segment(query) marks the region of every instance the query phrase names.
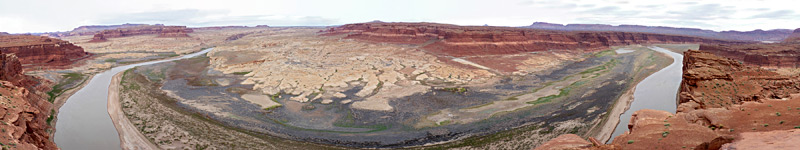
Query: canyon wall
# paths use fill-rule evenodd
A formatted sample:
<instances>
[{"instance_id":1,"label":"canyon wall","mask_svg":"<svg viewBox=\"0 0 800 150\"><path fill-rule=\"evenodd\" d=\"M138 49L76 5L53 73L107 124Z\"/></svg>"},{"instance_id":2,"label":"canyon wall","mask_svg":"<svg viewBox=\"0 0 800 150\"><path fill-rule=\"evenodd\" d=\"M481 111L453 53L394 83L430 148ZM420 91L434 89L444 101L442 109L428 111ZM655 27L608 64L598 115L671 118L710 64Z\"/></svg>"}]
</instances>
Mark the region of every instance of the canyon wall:
<instances>
[{"instance_id":1,"label":"canyon wall","mask_svg":"<svg viewBox=\"0 0 800 150\"><path fill-rule=\"evenodd\" d=\"M47 33L33 34L36 35L54 37L78 36L91 35L93 35L104 30L109 30L113 29L124 28L140 26L145 26L148 24L133 24L125 23L127 24L115 25L96 25L82 26L72 29L74 30L63 32L49 32Z\"/></svg>"},{"instance_id":2,"label":"canyon wall","mask_svg":"<svg viewBox=\"0 0 800 150\"><path fill-rule=\"evenodd\" d=\"M702 44L699 49L717 55L745 62L749 64L767 67L800 67L800 43L775 43L771 44L759 43L753 44Z\"/></svg>"},{"instance_id":3,"label":"canyon wall","mask_svg":"<svg viewBox=\"0 0 800 150\"><path fill-rule=\"evenodd\" d=\"M91 55L83 50L83 48L62 40L42 36L24 35L5 35L0 37L0 52L5 53L14 53L21 63L27 67L35 66L54 67L70 65L79 60Z\"/></svg>"},{"instance_id":4,"label":"canyon wall","mask_svg":"<svg viewBox=\"0 0 800 150\"><path fill-rule=\"evenodd\" d=\"M31 76L24 75L22 72L22 64L13 53L0 52L0 98L3 102L0 106L0 121L2 121L0 128L3 132L1 134L0 143L3 143L3 149L24 149L28 150L43 149L57 149L55 143L50 140L50 132L53 128L48 124L51 113L52 105L43 97L37 93L42 92L36 88L46 88L46 84L40 84L41 79L37 79Z\"/></svg>"},{"instance_id":5,"label":"canyon wall","mask_svg":"<svg viewBox=\"0 0 800 150\"><path fill-rule=\"evenodd\" d=\"M676 113L657 110L640 110L634 113L628 126L629 131L616 137L609 145L596 144L588 145L584 142L576 142L584 144L575 146L567 145L575 142L568 143L552 140L544 144L552 147L561 147L570 146L576 149L600 149L611 147L618 149L718 149L723 148L732 149L765 148L796 149L800 148L797 144L782 141L777 139L800 136L800 95L800 76L781 74L735 60L718 56L710 52L691 50L684 53L683 81L679 91L679 104ZM582 139L571 138L572 141Z\"/></svg>"},{"instance_id":6,"label":"canyon wall","mask_svg":"<svg viewBox=\"0 0 800 150\"><path fill-rule=\"evenodd\" d=\"M153 25L146 25L142 26L139 26L124 28L105 30L95 34L92 40L88 42L102 42L107 41L108 38L113 38L131 36L137 35L154 34L158 34L158 37L189 37L187 33L193 32L192 28L187 28L184 26L175 26Z\"/></svg>"},{"instance_id":7,"label":"canyon wall","mask_svg":"<svg viewBox=\"0 0 800 150\"><path fill-rule=\"evenodd\" d=\"M710 30L706 30L693 28L680 28L656 26L626 25L619 25L617 26L601 24L569 24L565 25L542 22L536 22L529 26L523 27L526 28L568 31L606 31L629 32L651 33L660 34L680 35L729 40L763 41L781 41L788 37L792 32L792 30L788 29L763 30L743 31L726 31L718 32Z\"/></svg>"},{"instance_id":8,"label":"canyon wall","mask_svg":"<svg viewBox=\"0 0 800 150\"><path fill-rule=\"evenodd\" d=\"M376 42L419 45L422 49L435 54L458 57L487 55L508 54L556 50L579 50L588 51L603 50L613 46L637 44L691 43L746 43L742 42L708 39L694 37L656 34L642 33L610 32L576 32L554 31L506 27L470 26L460 26L444 24L426 23L391 23L374 22L368 23L349 24L325 30L323 35L331 35L348 34L346 38Z\"/></svg>"}]
</instances>

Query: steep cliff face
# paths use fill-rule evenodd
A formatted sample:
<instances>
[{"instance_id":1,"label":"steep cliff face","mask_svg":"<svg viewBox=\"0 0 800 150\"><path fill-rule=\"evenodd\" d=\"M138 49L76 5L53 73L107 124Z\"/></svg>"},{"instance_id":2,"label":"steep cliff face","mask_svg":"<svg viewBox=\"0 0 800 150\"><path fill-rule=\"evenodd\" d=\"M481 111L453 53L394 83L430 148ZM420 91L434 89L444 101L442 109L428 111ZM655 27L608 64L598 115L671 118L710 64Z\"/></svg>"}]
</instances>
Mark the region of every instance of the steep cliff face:
<instances>
[{"instance_id":1,"label":"steep cliff face","mask_svg":"<svg viewBox=\"0 0 800 150\"><path fill-rule=\"evenodd\" d=\"M719 149L724 144L745 139L752 138L752 132L779 131L789 130L800 126L800 97L790 95L800 93L800 78L796 76L786 76L757 67L748 66L732 59L717 56L708 52L691 50L684 53L684 80L680 88L680 104L675 114L663 111L649 110L636 111L629 125L630 132L617 136L612 143L630 149L648 149L659 148L672 149L686 147L700 149Z\"/></svg>"},{"instance_id":2,"label":"steep cliff face","mask_svg":"<svg viewBox=\"0 0 800 150\"><path fill-rule=\"evenodd\" d=\"M800 54L800 43L775 43L773 44L757 43L751 44L702 44L699 49L717 55L745 62L749 64L768 67L800 67L800 57L796 57Z\"/></svg>"},{"instance_id":3,"label":"steep cliff face","mask_svg":"<svg viewBox=\"0 0 800 150\"><path fill-rule=\"evenodd\" d=\"M47 123L48 118L51 114L52 105L44 98L29 89L37 89L33 86L43 85L32 77L22 74L22 67L20 62L14 54L9 54L0 52L0 99L4 103L0 103L0 122L1 120L0 129L2 129L0 143L3 143L3 149L28 149L32 150L39 149L57 149L56 145L51 141L48 131L53 128Z\"/></svg>"},{"instance_id":4,"label":"steep cliff face","mask_svg":"<svg viewBox=\"0 0 800 150\"><path fill-rule=\"evenodd\" d=\"M718 56L708 52L691 50L684 53L684 63L683 82L680 88L680 103L675 113L657 110L641 110L634 113L628 126L629 131L614 138L611 145L624 149L700 149L743 148L796 147L794 143L767 141L769 139L787 138L786 135L797 135L797 128L800 128L800 96L792 96L800 93L800 76L786 76L757 67L748 65L735 60ZM587 148L601 148L596 146Z\"/></svg>"},{"instance_id":5,"label":"steep cliff face","mask_svg":"<svg viewBox=\"0 0 800 150\"><path fill-rule=\"evenodd\" d=\"M793 32L788 29L763 30L743 31L726 31L718 32L710 30L706 30L693 28L678 28L670 27L652 26L630 25L619 25L617 26L601 24L569 24L565 25L542 22L536 22L531 25L524 28L555 30L568 31L606 31L629 32L651 33L660 34L680 35L729 40L763 41L781 41L788 37Z\"/></svg>"},{"instance_id":6,"label":"steep cliff face","mask_svg":"<svg viewBox=\"0 0 800 150\"><path fill-rule=\"evenodd\" d=\"M425 50L437 54L456 57L486 55L509 54L554 50L575 50L590 51L606 49L610 46L657 43L741 43L730 41L707 39L694 37L641 33L609 32L575 32L553 31L505 27L471 26L460 26L444 24L424 23L389 23L376 22L370 23L349 24L326 30L326 35L348 34L346 38L356 39L377 42L420 45Z\"/></svg>"},{"instance_id":7,"label":"steep cliff face","mask_svg":"<svg viewBox=\"0 0 800 150\"><path fill-rule=\"evenodd\" d=\"M71 64L90 55L81 48L66 41L42 36L22 35L7 35L3 36L0 36L0 52L5 53L14 53L21 63L27 67L39 66L50 67L66 66Z\"/></svg>"},{"instance_id":8,"label":"steep cliff face","mask_svg":"<svg viewBox=\"0 0 800 150\"><path fill-rule=\"evenodd\" d=\"M138 26L126 28L122 28L107 30L102 31L94 35L93 39L89 42L103 42L110 38L122 37L129 36L137 35L154 34L158 34L158 37L189 37L187 33L193 32L193 30L184 26L174 26L152 25L146 25L142 26Z\"/></svg>"}]
</instances>

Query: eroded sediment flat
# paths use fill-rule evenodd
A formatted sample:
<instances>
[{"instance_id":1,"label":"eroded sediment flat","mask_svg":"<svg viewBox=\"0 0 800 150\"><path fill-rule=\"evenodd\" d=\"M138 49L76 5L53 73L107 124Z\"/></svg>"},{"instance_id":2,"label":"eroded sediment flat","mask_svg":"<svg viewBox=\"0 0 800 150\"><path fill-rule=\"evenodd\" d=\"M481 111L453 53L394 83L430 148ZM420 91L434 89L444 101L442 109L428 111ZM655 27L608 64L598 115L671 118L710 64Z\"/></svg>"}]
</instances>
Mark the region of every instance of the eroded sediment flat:
<instances>
[{"instance_id":1,"label":"eroded sediment flat","mask_svg":"<svg viewBox=\"0 0 800 150\"><path fill-rule=\"evenodd\" d=\"M318 28L272 28L244 36L232 42L217 46L208 56L138 68L128 73L132 86L120 93L124 111L145 136L155 138L154 143L162 148L197 144L220 148L229 146L213 144L235 136L220 137L210 133L199 133L201 128L187 127L189 118L176 116L166 117L151 115L157 112L185 112L208 120L192 124L214 123L237 130L219 131L223 133L253 133L259 135L257 140L271 141L274 137L351 147L406 147L449 141L461 138L469 139L434 146L447 147L474 140L483 141L476 148L498 146L502 148L531 148L547 139L563 133L583 133L589 136L600 135L603 121L609 114L605 111L633 84L663 66L668 58L642 47L630 47L631 52L617 54L614 50L581 53L568 51L560 51L457 58L465 61L433 55L412 45L384 44L344 39L340 36L317 36ZM504 65L493 64L491 59L513 58L513 71L503 70ZM491 134L514 134L524 138L487 138L482 135Z\"/></svg>"}]
</instances>

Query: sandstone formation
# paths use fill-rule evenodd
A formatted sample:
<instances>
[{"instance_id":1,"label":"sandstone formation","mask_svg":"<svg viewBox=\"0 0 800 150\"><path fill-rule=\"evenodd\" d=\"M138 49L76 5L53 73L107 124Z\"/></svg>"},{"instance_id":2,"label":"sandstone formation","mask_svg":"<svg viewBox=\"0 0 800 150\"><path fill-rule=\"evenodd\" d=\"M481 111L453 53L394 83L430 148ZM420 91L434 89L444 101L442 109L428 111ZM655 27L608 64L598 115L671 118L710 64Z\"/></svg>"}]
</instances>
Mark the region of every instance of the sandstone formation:
<instances>
[{"instance_id":1,"label":"sandstone formation","mask_svg":"<svg viewBox=\"0 0 800 150\"><path fill-rule=\"evenodd\" d=\"M565 25L542 22L536 22L529 26L525 26L525 28L570 31L606 31L629 32L634 32L677 35L690 36L728 40L764 41L782 41L793 32L788 29L763 30L743 31L726 31L718 32L710 30L706 30L693 28L680 28L656 26L626 25L619 25L617 26L601 24L569 24Z\"/></svg>"},{"instance_id":2,"label":"sandstone formation","mask_svg":"<svg viewBox=\"0 0 800 150\"><path fill-rule=\"evenodd\" d=\"M703 108L727 107L736 104L740 104L746 101L760 101L767 98L780 99L789 97L791 93L800 93L800 86L796 86L800 80L795 76L780 75L780 74L757 67L748 67L737 61L731 59L719 57L708 52L700 51L686 51L684 59L685 64L684 69L684 79L681 86L680 103L693 102L699 104Z\"/></svg>"},{"instance_id":3,"label":"sandstone formation","mask_svg":"<svg viewBox=\"0 0 800 150\"><path fill-rule=\"evenodd\" d=\"M775 43L771 44L759 43L754 43L752 44L703 44L700 46L700 50L712 53L721 56L745 62L747 64L755 65L765 67L788 67L793 68L800 67L800 43Z\"/></svg>"},{"instance_id":4,"label":"sandstone formation","mask_svg":"<svg viewBox=\"0 0 800 150\"><path fill-rule=\"evenodd\" d=\"M583 139L579 136L572 134L566 134L557 137L535 148L537 149L534 150L548 150L569 149L584 149L593 146L592 143Z\"/></svg>"},{"instance_id":5,"label":"sandstone formation","mask_svg":"<svg viewBox=\"0 0 800 150\"><path fill-rule=\"evenodd\" d=\"M5 53L13 53L18 57L20 62L27 67L36 66L65 66L70 65L79 60L91 55L83 50L82 48L66 41L42 36L24 35L7 35L3 36L0 36L0 52Z\"/></svg>"},{"instance_id":6,"label":"sandstone formation","mask_svg":"<svg viewBox=\"0 0 800 150\"><path fill-rule=\"evenodd\" d=\"M188 33L194 32L193 30L184 26L166 26L158 24L156 25L150 25L130 27L126 28L122 28L107 30L102 31L94 35L93 39L89 42L105 42L109 38L113 38L131 36L137 35L154 34L158 34L158 37L188 37Z\"/></svg>"},{"instance_id":7,"label":"sandstone formation","mask_svg":"<svg viewBox=\"0 0 800 150\"><path fill-rule=\"evenodd\" d=\"M742 133L742 139L723 145L721 149L727 150L744 149L774 149L772 150L780 149L793 150L800 149L800 145L795 142L800 141L800 129L795 129L793 130L770 131L768 132L754 132Z\"/></svg>"},{"instance_id":8,"label":"sandstone formation","mask_svg":"<svg viewBox=\"0 0 800 150\"><path fill-rule=\"evenodd\" d=\"M782 75L756 67L750 67L733 60L717 56L707 52L690 50L684 53L684 80L680 90L680 103L676 114L661 111L647 110L637 111L629 124L630 132L616 137L612 143L627 148L639 149L643 148L647 149L658 148L673 149L685 147L700 149L719 149L723 144L749 138L750 132L757 132L783 130L787 130L800 127L800 97L790 95L800 93L800 86L798 86L798 76L788 76Z\"/></svg>"},{"instance_id":9,"label":"sandstone formation","mask_svg":"<svg viewBox=\"0 0 800 150\"><path fill-rule=\"evenodd\" d=\"M800 42L800 28L799 28L795 30L794 31L788 38L784 40L784 42L789 43L793 43Z\"/></svg>"},{"instance_id":10,"label":"sandstone formation","mask_svg":"<svg viewBox=\"0 0 800 150\"><path fill-rule=\"evenodd\" d=\"M92 35L93 35L104 30L109 30L121 28L124 28L140 26L145 26L148 24L135 24L125 23L127 24L115 25L96 25L82 26L72 29L74 30L63 32L53 32L38 34L42 36L57 37L77 36Z\"/></svg>"},{"instance_id":11,"label":"sandstone formation","mask_svg":"<svg viewBox=\"0 0 800 150\"><path fill-rule=\"evenodd\" d=\"M375 22L369 23L350 24L328 29L326 35L348 34L347 38L378 42L420 45L423 49L434 54L457 57L515 54L531 52L537 52L557 50L574 50L591 51L607 49L611 46L639 44L686 43L743 43L738 42L683 36L643 33L609 32L570 32L529 29L505 27L469 26L460 26L444 24L426 23L390 23Z\"/></svg>"},{"instance_id":12,"label":"sandstone formation","mask_svg":"<svg viewBox=\"0 0 800 150\"><path fill-rule=\"evenodd\" d=\"M14 54L0 52L0 113L0 117L2 133L0 133L0 143L3 143L3 149L23 149L27 150L44 149L57 149L55 143L51 141L49 131L53 129L48 123L48 118L51 114L52 105L44 98L36 93L36 86L45 86L30 76L22 74L22 67L20 62Z\"/></svg>"},{"instance_id":13,"label":"sandstone formation","mask_svg":"<svg viewBox=\"0 0 800 150\"><path fill-rule=\"evenodd\" d=\"M796 138L784 134L797 135L796 129L800 127L800 83L800 77L796 75L783 75L757 67L747 65L734 60L717 56L708 52L691 50L684 53L684 79L680 88L679 103L676 113L654 110L641 110L634 113L628 126L630 131L616 137L611 145L618 146L624 149L691 149L752 148L756 147L763 148L771 147L780 149L792 147L795 143L764 141L770 139Z\"/></svg>"}]
</instances>

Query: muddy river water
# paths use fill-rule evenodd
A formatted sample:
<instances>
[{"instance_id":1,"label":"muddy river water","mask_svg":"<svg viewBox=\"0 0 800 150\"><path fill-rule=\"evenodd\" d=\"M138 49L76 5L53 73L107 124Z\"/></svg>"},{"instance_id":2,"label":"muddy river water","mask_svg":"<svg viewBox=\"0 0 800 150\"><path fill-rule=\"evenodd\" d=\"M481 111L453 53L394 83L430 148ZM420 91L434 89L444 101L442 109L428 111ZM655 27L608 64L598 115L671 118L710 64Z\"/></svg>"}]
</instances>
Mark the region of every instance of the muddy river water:
<instances>
[{"instance_id":1,"label":"muddy river water","mask_svg":"<svg viewBox=\"0 0 800 150\"><path fill-rule=\"evenodd\" d=\"M673 63L668 66L649 76L636 85L636 88L634 94L634 100L631 104L629 109L620 116L620 121L611 137L612 139L607 142L610 143L617 136L629 130L627 126L633 113L642 109L648 109L661 110L669 112L676 112L676 103L677 93L682 79L683 55L658 47L650 47L650 49L666 54L673 58Z\"/></svg>"},{"instance_id":2,"label":"muddy river water","mask_svg":"<svg viewBox=\"0 0 800 150\"><path fill-rule=\"evenodd\" d=\"M88 83L85 87L81 89L71 96L60 109L56 126L55 141L58 146L65 150L75 150L98 149L106 150L121 149L119 135L112 122L107 109L108 88L114 75L118 73L134 67L194 57L199 55L204 54L214 48L211 48L177 58L154 61L116 67L104 72L96 74Z\"/></svg>"}]
</instances>

